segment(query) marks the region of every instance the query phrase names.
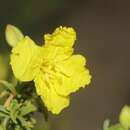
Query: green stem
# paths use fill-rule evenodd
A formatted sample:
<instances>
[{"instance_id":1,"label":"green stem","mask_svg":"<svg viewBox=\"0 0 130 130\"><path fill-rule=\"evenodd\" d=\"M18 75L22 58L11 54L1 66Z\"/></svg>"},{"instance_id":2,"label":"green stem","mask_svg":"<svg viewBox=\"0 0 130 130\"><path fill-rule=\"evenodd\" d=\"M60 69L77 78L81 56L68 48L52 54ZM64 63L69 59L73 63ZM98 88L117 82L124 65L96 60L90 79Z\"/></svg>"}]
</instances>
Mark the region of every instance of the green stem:
<instances>
[{"instance_id":1,"label":"green stem","mask_svg":"<svg viewBox=\"0 0 130 130\"><path fill-rule=\"evenodd\" d=\"M5 102L4 105L5 108L9 108L7 107L9 106L11 102L14 97L15 96L11 93Z\"/></svg>"}]
</instances>

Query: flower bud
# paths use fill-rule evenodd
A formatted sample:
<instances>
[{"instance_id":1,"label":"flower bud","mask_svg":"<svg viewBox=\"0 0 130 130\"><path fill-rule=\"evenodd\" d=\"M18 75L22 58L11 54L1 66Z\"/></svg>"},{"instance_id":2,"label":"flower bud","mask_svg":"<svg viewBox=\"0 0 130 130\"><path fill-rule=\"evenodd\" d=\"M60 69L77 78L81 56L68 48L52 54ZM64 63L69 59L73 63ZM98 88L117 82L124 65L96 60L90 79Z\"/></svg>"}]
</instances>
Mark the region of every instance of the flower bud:
<instances>
[{"instance_id":1,"label":"flower bud","mask_svg":"<svg viewBox=\"0 0 130 130\"><path fill-rule=\"evenodd\" d=\"M126 105L127 106L122 107L124 108L122 109L119 117L120 123L124 128L129 129L130 127L130 107Z\"/></svg>"},{"instance_id":2,"label":"flower bud","mask_svg":"<svg viewBox=\"0 0 130 130\"><path fill-rule=\"evenodd\" d=\"M12 25L8 24L5 31L6 40L8 44L12 47L15 47L18 42L24 38L24 36L22 32L16 27Z\"/></svg>"}]
</instances>

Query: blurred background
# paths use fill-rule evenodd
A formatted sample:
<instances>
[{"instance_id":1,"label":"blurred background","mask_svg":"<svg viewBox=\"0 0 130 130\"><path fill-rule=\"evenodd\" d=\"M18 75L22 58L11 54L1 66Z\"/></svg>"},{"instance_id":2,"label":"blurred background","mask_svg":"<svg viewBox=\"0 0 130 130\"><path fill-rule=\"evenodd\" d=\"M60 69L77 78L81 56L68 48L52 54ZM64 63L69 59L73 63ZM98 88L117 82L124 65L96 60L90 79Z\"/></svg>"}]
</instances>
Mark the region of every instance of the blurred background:
<instances>
[{"instance_id":1,"label":"blurred background","mask_svg":"<svg viewBox=\"0 0 130 130\"><path fill-rule=\"evenodd\" d=\"M45 123L43 116L39 112L36 116L38 121L35 130L101 130L103 122L106 118L110 118L115 123L118 119L118 115L122 107L126 104L130 104L130 75L129 77L130 69L130 7L130 0L11 0L0 0L0 53L4 53L10 49L6 43L4 34L5 28L7 24L12 24L20 28L24 33L24 34L28 35L38 42L38 43L43 42L43 34L48 32L49 33L53 32L54 29L60 25L71 26L75 28L77 32L77 39L75 47L76 49L76 53L80 53L86 56L88 61L88 67L90 68L92 76L93 76L91 85L88 88L81 90L77 93L72 95L71 99L71 103L70 107L64 110L61 114L57 116L49 114L49 123Z\"/></svg>"}]
</instances>

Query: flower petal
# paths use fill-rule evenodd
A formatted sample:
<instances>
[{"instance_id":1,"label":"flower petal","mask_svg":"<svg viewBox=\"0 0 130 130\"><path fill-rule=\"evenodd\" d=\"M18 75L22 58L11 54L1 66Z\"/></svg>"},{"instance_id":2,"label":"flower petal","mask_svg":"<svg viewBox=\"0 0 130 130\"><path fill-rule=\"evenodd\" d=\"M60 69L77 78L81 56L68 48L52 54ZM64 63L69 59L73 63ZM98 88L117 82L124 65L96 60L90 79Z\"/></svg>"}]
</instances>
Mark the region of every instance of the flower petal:
<instances>
[{"instance_id":1,"label":"flower petal","mask_svg":"<svg viewBox=\"0 0 130 130\"><path fill-rule=\"evenodd\" d=\"M68 96L66 97L58 95L54 89L53 86L49 86L46 81L44 76L41 72L41 74L39 73L36 77L34 81L35 83L37 94L41 96L41 98L43 101L48 110L49 111L50 111L54 114L58 114L65 108L69 105L69 98Z\"/></svg>"},{"instance_id":2,"label":"flower petal","mask_svg":"<svg viewBox=\"0 0 130 130\"><path fill-rule=\"evenodd\" d=\"M51 45L55 46L68 47L72 47L76 39L76 33L74 29L70 27L63 27L61 26L55 30L54 33L50 34L48 34L44 35L45 43L46 46L50 46Z\"/></svg>"},{"instance_id":3,"label":"flower petal","mask_svg":"<svg viewBox=\"0 0 130 130\"><path fill-rule=\"evenodd\" d=\"M44 46L46 47L42 47L42 56L43 60L47 60L47 61L55 63L55 62L59 62L69 58L72 54L73 52L73 48L69 48L65 47L66 48L54 46Z\"/></svg>"},{"instance_id":4,"label":"flower petal","mask_svg":"<svg viewBox=\"0 0 130 130\"><path fill-rule=\"evenodd\" d=\"M36 71L32 71L34 70L33 66L34 68L36 61L35 61L37 58L38 54L40 50L38 46L36 45L35 44L27 35L26 37L19 42L12 50L11 59L11 63L10 63L12 67L13 71L14 74L17 79L21 81L29 81L33 80Z\"/></svg>"},{"instance_id":5,"label":"flower petal","mask_svg":"<svg viewBox=\"0 0 130 130\"><path fill-rule=\"evenodd\" d=\"M86 62L84 57L80 55L73 55L72 57L67 60L66 60L59 65L60 73L57 74L57 77L59 77L59 79L57 78L59 81L59 85L55 85L54 87L58 94L65 96L67 96L72 93L76 91L82 87L84 87L89 84L91 79L91 75L89 74L89 70L85 68L85 62Z\"/></svg>"}]
</instances>

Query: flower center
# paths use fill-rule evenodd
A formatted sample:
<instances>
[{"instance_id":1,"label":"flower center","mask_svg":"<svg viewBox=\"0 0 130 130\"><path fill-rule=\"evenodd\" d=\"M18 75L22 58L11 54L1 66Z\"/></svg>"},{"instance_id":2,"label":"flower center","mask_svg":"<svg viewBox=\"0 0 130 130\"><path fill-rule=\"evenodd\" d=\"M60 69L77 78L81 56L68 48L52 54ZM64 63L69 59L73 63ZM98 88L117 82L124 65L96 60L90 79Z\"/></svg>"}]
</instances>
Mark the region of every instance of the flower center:
<instances>
[{"instance_id":1,"label":"flower center","mask_svg":"<svg viewBox=\"0 0 130 130\"><path fill-rule=\"evenodd\" d=\"M44 79L47 84L48 87L52 87L55 82L56 81L61 84L62 82L62 78L58 75L62 75L68 77L70 76L64 72L63 71L61 67L62 66L60 66L56 63L54 61L52 62L48 61L44 59L44 60L41 61L41 64L39 64L40 70L42 73L44 77L43 79Z\"/></svg>"},{"instance_id":2,"label":"flower center","mask_svg":"<svg viewBox=\"0 0 130 130\"><path fill-rule=\"evenodd\" d=\"M53 63L53 64L48 61L44 60L43 60L40 66L40 71L42 72L46 82L48 85L49 86L50 86L54 83L52 81L56 79L56 75L57 71L56 65Z\"/></svg>"}]
</instances>

